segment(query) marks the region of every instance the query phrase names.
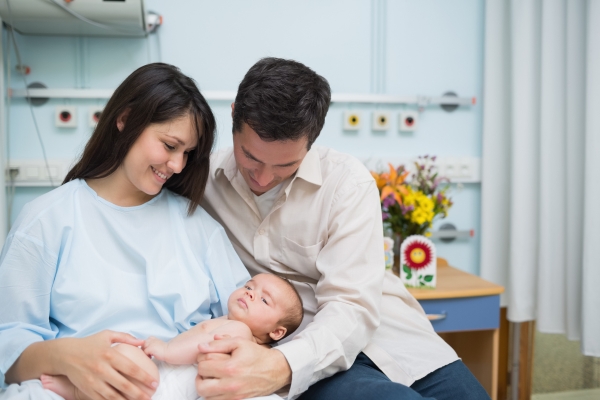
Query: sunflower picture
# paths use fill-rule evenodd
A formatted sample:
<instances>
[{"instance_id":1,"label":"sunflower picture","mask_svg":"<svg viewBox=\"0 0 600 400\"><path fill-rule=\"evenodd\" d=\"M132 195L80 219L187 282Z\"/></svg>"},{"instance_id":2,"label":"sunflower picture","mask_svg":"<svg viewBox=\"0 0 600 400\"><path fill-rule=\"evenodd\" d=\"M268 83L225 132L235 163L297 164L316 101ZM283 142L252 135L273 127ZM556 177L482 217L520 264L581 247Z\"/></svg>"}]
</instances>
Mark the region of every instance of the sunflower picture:
<instances>
[{"instance_id":1,"label":"sunflower picture","mask_svg":"<svg viewBox=\"0 0 600 400\"><path fill-rule=\"evenodd\" d=\"M400 276L406 287L429 288L435 288L436 282L436 260L435 247L429 239L421 235L414 235L408 237L402 244L400 251L401 261L401 272Z\"/></svg>"}]
</instances>

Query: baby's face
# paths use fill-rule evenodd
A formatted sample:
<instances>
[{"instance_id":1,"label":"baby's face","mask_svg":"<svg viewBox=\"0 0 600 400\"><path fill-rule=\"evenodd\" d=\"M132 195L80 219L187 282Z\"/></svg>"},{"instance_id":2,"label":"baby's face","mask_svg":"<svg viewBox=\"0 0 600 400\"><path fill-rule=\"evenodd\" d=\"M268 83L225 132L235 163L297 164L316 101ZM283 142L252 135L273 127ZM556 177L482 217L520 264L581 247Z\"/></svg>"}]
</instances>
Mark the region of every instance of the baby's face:
<instances>
[{"instance_id":1,"label":"baby's face","mask_svg":"<svg viewBox=\"0 0 600 400\"><path fill-rule=\"evenodd\" d=\"M233 320L244 322L251 330L254 336L261 338L265 337L277 327L279 322L285 315L286 310L290 308L290 289L286 283L275 275L267 274L259 274L247 282L245 286L234 291L228 300L229 318Z\"/></svg>"}]
</instances>

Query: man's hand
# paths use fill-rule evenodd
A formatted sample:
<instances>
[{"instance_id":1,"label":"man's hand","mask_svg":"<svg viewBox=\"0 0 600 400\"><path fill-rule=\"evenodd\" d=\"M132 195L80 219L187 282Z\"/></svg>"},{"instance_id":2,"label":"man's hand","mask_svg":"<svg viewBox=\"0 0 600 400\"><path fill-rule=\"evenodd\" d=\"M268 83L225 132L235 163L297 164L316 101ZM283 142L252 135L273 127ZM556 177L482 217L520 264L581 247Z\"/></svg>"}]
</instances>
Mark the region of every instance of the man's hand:
<instances>
[{"instance_id":1,"label":"man's hand","mask_svg":"<svg viewBox=\"0 0 600 400\"><path fill-rule=\"evenodd\" d=\"M198 375L196 379L196 387L198 394L208 400L222 400L257 397L271 394L291 382L291 370L283 354L279 350L265 348L251 341L238 338L224 338L215 334L215 341L198 346L200 353L198 357Z\"/></svg>"}]
</instances>

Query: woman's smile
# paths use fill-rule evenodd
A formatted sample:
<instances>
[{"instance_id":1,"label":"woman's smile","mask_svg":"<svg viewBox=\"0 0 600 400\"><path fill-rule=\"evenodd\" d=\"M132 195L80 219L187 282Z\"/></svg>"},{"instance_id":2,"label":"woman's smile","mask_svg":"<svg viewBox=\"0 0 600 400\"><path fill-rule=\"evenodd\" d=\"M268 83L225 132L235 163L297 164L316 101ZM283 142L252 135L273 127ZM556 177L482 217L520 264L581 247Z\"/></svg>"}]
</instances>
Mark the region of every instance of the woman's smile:
<instances>
[{"instance_id":1,"label":"woman's smile","mask_svg":"<svg viewBox=\"0 0 600 400\"><path fill-rule=\"evenodd\" d=\"M159 177L161 180L166 181L168 179L167 175L164 174L158 171L158 170L151 166L151 168L155 175Z\"/></svg>"}]
</instances>

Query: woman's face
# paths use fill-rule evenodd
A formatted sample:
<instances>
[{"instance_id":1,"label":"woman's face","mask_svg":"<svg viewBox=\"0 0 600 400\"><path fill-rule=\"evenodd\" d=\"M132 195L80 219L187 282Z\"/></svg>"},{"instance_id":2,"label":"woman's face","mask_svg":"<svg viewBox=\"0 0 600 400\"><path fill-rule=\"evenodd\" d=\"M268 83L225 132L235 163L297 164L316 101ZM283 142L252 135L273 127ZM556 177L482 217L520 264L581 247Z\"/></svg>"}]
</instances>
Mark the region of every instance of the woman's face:
<instances>
[{"instance_id":1,"label":"woman's face","mask_svg":"<svg viewBox=\"0 0 600 400\"><path fill-rule=\"evenodd\" d=\"M190 114L167 122L149 125L134 143L124 159L121 169L129 183L136 189L152 197L160 192L165 182L174 174L180 173L186 165L188 153L197 146L198 140Z\"/></svg>"}]
</instances>

